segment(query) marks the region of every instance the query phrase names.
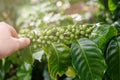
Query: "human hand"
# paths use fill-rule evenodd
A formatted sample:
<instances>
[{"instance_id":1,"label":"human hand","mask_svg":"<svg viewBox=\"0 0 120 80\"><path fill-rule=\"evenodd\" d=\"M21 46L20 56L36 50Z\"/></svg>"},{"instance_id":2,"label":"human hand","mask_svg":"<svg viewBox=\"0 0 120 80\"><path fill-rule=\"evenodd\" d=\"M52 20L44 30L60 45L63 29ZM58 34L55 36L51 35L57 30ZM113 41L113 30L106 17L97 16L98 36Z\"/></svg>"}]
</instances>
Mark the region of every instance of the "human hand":
<instances>
[{"instance_id":1,"label":"human hand","mask_svg":"<svg viewBox=\"0 0 120 80\"><path fill-rule=\"evenodd\" d=\"M29 45L30 44L30 40L27 38L19 38L17 33L15 29L11 26L7 24L4 22L0 22L0 59L4 58L10 55L14 52Z\"/></svg>"}]
</instances>

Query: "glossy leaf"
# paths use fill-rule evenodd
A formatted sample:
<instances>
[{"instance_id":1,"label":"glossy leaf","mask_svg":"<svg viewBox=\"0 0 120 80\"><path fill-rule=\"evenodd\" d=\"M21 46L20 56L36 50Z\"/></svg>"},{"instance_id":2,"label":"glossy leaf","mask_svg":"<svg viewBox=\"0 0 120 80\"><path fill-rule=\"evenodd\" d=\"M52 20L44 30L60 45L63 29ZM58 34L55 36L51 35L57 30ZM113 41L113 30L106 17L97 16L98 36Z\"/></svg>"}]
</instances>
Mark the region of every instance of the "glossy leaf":
<instances>
[{"instance_id":1,"label":"glossy leaf","mask_svg":"<svg viewBox=\"0 0 120 80\"><path fill-rule=\"evenodd\" d=\"M64 74L66 74L64 73L68 70L68 66L72 65L71 64L71 60L69 52L69 48L68 47L64 45L58 45L60 44L56 45L52 45L50 48L50 55L48 61L48 67L50 74L52 78L57 79L58 75L59 77L62 76Z\"/></svg>"},{"instance_id":2,"label":"glossy leaf","mask_svg":"<svg viewBox=\"0 0 120 80\"><path fill-rule=\"evenodd\" d=\"M106 60L108 67L108 71L107 71L109 75L109 78L110 76L112 80L120 80L120 37L116 38L115 38L112 40L111 41L108 46L106 54Z\"/></svg>"},{"instance_id":3,"label":"glossy leaf","mask_svg":"<svg viewBox=\"0 0 120 80\"><path fill-rule=\"evenodd\" d=\"M80 80L89 80L87 79L92 80L102 80L102 78L104 74L106 67L105 61L103 57L103 55L101 51L97 46L95 43L88 39L84 38L81 39L75 43L72 44L71 49L72 63L77 72L78 76L79 76Z\"/></svg>"},{"instance_id":4,"label":"glossy leaf","mask_svg":"<svg viewBox=\"0 0 120 80\"><path fill-rule=\"evenodd\" d=\"M115 27L105 24L96 24L96 27L93 31L90 37L90 39L96 43L100 49L104 52L106 48L106 46L110 39L117 35L117 31Z\"/></svg>"}]
</instances>

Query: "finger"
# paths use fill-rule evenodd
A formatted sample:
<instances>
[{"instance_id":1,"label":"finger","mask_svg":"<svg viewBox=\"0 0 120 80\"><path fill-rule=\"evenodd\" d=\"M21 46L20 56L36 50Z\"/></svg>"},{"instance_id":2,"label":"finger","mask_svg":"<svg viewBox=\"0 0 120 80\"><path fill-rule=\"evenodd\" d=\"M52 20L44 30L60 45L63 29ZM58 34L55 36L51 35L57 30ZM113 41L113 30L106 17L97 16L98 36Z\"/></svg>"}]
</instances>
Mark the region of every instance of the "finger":
<instances>
[{"instance_id":1,"label":"finger","mask_svg":"<svg viewBox=\"0 0 120 80\"><path fill-rule=\"evenodd\" d=\"M10 55L16 51L29 45L30 44L30 40L27 38L22 38L16 39L18 38L12 38L11 40L11 44L9 45L11 49L7 48L9 49L5 49L7 50L3 52L0 52L4 54L0 55L0 59L3 58L4 58Z\"/></svg>"},{"instance_id":2,"label":"finger","mask_svg":"<svg viewBox=\"0 0 120 80\"><path fill-rule=\"evenodd\" d=\"M23 48L29 45L30 43L30 39L26 38L19 38L18 41L19 45L19 49Z\"/></svg>"},{"instance_id":3,"label":"finger","mask_svg":"<svg viewBox=\"0 0 120 80\"><path fill-rule=\"evenodd\" d=\"M10 27L11 34L13 37L18 38L18 34L14 28L12 27Z\"/></svg>"},{"instance_id":4,"label":"finger","mask_svg":"<svg viewBox=\"0 0 120 80\"><path fill-rule=\"evenodd\" d=\"M0 22L0 25L7 27L8 27L8 28L10 32L12 37L18 38L18 35L16 31L13 27L8 24L4 22Z\"/></svg>"}]
</instances>

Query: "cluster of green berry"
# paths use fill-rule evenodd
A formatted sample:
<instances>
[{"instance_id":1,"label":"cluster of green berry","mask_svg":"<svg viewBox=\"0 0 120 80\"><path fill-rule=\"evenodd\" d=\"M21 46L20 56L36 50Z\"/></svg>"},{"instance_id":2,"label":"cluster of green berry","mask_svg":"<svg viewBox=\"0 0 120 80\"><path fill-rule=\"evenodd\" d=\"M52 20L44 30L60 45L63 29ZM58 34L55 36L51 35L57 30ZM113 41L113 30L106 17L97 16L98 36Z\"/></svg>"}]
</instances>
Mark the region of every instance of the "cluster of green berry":
<instances>
[{"instance_id":1,"label":"cluster of green berry","mask_svg":"<svg viewBox=\"0 0 120 80\"><path fill-rule=\"evenodd\" d=\"M70 44L74 41L82 37L86 37L88 38L95 26L93 25L82 25L76 26L78 25L74 26L76 25L73 26L69 25L70 26L62 27L50 27L46 29L39 32L32 31L27 29L24 29L20 31L20 36L25 37L26 37L30 38L33 43L38 45L39 44L41 46L47 46L52 44L53 43L57 43Z\"/></svg>"}]
</instances>

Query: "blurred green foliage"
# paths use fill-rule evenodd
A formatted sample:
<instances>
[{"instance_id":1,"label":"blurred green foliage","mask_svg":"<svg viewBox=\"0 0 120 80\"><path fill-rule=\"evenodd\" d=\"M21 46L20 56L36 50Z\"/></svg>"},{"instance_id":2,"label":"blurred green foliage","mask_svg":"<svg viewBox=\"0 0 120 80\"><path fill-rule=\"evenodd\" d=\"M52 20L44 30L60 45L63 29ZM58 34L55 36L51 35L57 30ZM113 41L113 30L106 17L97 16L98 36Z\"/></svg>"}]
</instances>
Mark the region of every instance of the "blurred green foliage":
<instances>
[{"instance_id":1,"label":"blurred green foliage","mask_svg":"<svg viewBox=\"0 0 120 80\"><path fill-rule=\"evenodd\" d=\"M17 0L0 0L0 21L5 21L12 25L15 25L15 22L17 18L16 12L20 6L27 4L29 4L29 0L23 0L25 1Z\"/></svg>"},{"instance_id":2,"label":"blurred green foliage","mask_svg":"<svg viewBox=\"0 0 120 80\"><path fill-rule=\"evenodd\" d=\"M101 11L102 10L100 13L100 19L99 17L100 21L109 23L110 24L114 23L115 21L119 21L120 19L120 9L119 11L120 7L120 1L118 0L99 0L100 6Z\"/></svg>"}]
</instances>

